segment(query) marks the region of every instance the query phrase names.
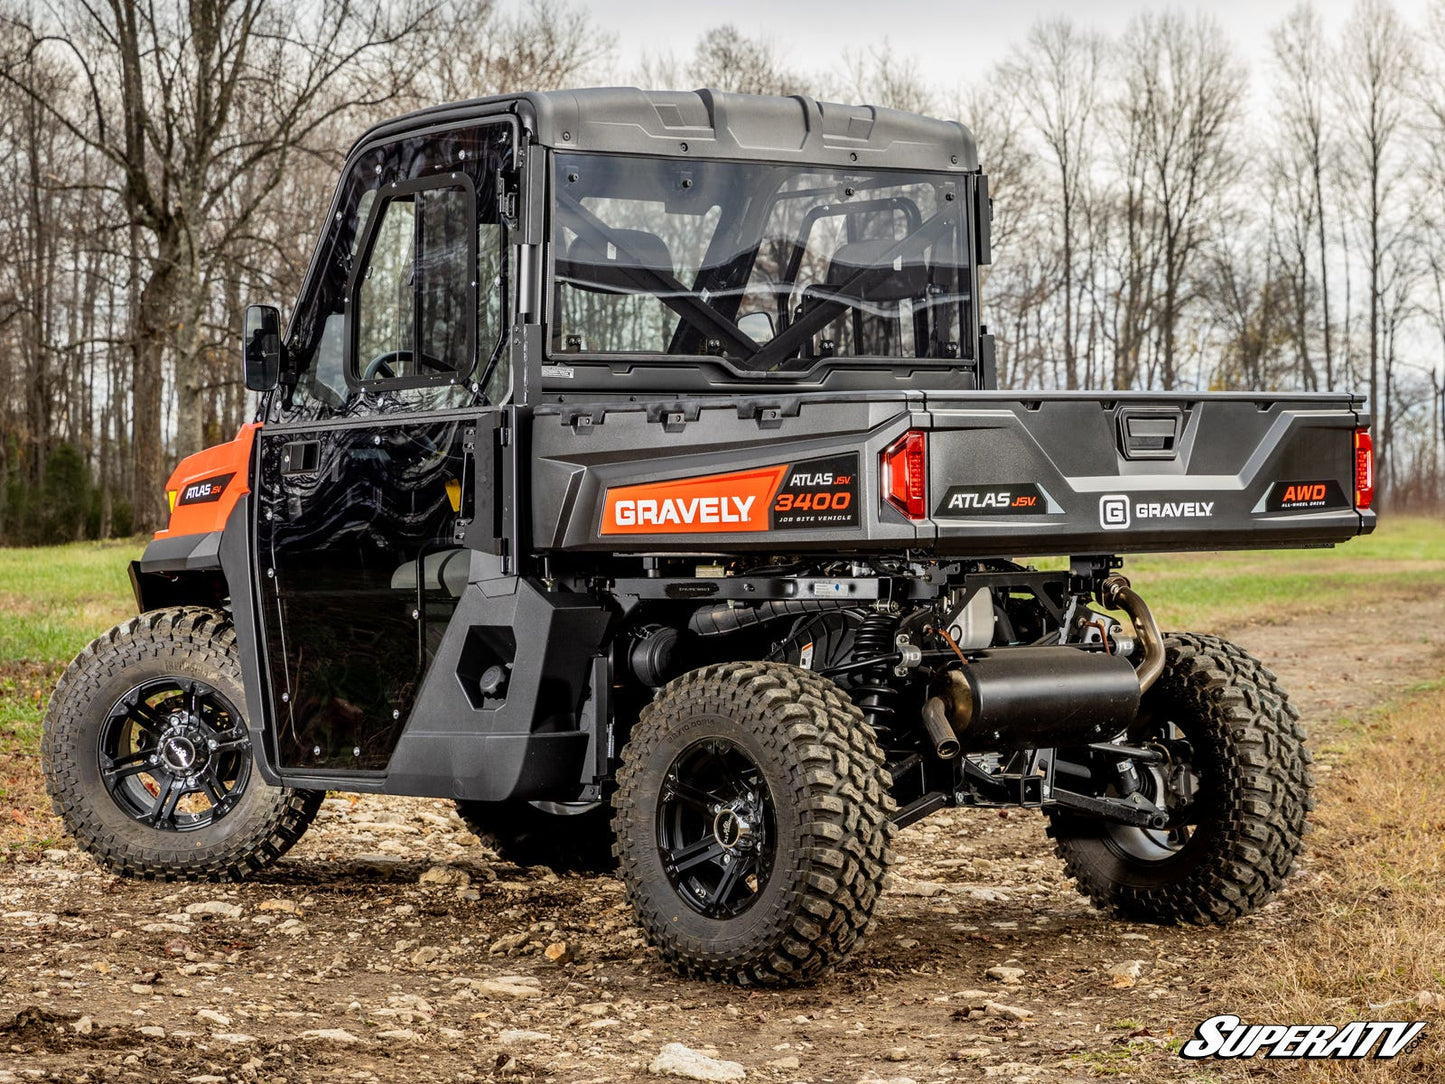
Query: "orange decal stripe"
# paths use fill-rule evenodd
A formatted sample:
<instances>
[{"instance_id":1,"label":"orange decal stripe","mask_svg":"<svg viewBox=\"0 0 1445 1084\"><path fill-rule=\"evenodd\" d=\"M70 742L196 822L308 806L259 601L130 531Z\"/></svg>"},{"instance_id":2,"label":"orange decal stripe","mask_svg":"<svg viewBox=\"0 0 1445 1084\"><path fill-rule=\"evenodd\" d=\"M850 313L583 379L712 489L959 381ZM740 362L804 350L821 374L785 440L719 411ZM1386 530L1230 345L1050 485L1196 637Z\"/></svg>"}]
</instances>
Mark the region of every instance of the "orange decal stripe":
<instances>
[{"instance_id":1,"label":"orange decal stripe","mask_svg":"<svg viewBox=\"0 0 1445 1084\"><path fill-rule=\"evenodd\" d=\"M730 532L763 532L769 530L769 510L787 469L785 464L754 470L618 487L607 490L600 529L602 535L653 535Z\"/></svg>"}]
</instances>

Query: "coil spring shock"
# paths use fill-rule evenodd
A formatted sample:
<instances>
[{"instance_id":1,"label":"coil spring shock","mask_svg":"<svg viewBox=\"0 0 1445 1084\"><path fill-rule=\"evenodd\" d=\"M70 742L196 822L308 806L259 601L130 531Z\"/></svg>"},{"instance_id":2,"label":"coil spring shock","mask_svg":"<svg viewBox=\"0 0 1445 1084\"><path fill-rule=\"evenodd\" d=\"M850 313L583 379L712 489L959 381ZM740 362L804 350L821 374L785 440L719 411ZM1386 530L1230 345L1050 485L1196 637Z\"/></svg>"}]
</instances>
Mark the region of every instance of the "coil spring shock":
<instances>
[{"instance_id":1,"label":"coil spring shock","mask_svg":"<svg viewBox=\"0 0 1445 1084\"><path fill-rule=\"evenodd\" d=\"M899 694L892 681L892 663L880 663L855 673L849 692L870 725L882 740L892 735L892 721L896 714L895 702ZM896 617L885 613L872 612L865 617L854 634L853 655L859 660L893 655L896 651L895 634L898 622Z\"/></svg>"}]
</instances>

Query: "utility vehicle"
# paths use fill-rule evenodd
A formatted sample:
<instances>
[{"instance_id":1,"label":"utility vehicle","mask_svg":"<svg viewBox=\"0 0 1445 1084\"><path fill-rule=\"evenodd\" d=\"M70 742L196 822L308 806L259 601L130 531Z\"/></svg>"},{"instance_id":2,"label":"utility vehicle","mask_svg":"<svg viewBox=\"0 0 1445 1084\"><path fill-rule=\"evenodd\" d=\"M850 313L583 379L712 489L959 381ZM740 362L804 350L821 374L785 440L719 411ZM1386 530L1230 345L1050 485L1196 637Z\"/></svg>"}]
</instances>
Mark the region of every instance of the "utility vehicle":
<instances>
[{"instance_id":1,"label":"utility vehicle","mask_svg":"<svg viewBox=\"0 0 1445 1084\"><path fill-rule=\"evenodd\" d=\"M430 108L373 128L349 155L284 336L275 307L247 310L242 359L260 411L232 442L185 459L168 482L171 518L131 570L140 615L95 640L62 676L45 721L44 766L55 805L76 840L119 874L172 880L252 876L299 839L326 790L447 797L465 821L517 862L619 867L639 921L665 958L687 974L752 983L808 980L844 958L871 924L897 828L949 806L1041 809L1067 869L1092 901L1134 919L1216 923L1251 912L1279 888L1298 856L1310 806L1309 758L1297 713L1270 671L1231 643L1200 633L1164 634L1119 569L1125 552L1328 546L1371 530L1372 463L1365 404L1349 394L998 391L992 337L979 320L979 266L990 262L990 201L972 135L961 123L810 99L611 89L509 95ZM1041 569L1020 559L1064 555Z\"/></svg>"}]
</instances>

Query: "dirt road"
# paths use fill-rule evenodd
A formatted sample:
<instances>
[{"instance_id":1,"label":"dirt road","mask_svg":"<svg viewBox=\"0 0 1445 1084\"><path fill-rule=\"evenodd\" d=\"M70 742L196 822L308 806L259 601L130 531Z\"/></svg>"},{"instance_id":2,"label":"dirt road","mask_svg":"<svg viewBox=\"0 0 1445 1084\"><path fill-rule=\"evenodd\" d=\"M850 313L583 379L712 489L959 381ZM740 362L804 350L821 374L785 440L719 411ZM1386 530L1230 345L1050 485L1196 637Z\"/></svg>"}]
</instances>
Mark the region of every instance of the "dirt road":
<instances>
[{"instance_id":1,"label":"dirt road","mask_svg":"<svg viewBox=\"0 0 1445 1084\"><path fill-rule=\"evenodd\" d=\"M47 851L39 863L0 867L0 1080L284 1082L532 1080L600 1084L639 1078L669 1042L740 1065L752 1081L1041 1081L1223 1079L1244 1068L1200 1070L1171 1052L1204 1016L1239 1008L1220 1002L1220 991L1245 953L1268 942L1290 923L1290 890L1260 914L1225 930L1134 926L1094 913L1063 877L1037 815L949 812L902 832L895 878L870 941L842 972L809 989L754 992L678 980L641 941L614 880L519 869L496 860L440 801L334 798L293 854L258 882L235 886L167 886L117 880L72 850ZM1347 724L1413 684L1445 673L1445 589L1344 613L1222 630L1271 663L1310 722L1320 763L1321 803L1330 802L1329 774Z\"/></svg>"}]
</instances>

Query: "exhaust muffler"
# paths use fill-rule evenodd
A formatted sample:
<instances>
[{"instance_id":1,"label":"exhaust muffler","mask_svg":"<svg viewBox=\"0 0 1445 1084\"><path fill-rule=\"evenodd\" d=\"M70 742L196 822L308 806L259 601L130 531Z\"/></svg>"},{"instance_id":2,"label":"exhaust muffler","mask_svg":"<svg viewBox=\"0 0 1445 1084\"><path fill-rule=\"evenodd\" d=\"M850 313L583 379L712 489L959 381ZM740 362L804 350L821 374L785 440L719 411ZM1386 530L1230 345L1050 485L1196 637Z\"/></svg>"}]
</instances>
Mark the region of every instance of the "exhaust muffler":
<instances>
[{"instance_id":1,"label":"exhaust muffler","mask_svg":"<svg viewBox=\"0 0 1445 1084\"><path fill-rule=\"evenodd\" d=\"M1138 669L1125 657L1066 646L1014 648L981 652L962 667L939 675L923 710L923 721L938 756L948 760L963 751L995 751L1085 744L1119 733L1136 721L1142 696L1158 678L1164 667L1163 638L1146 604L1121 575L1106 579L1099 594L1106 607L1122 609L1130 618L1144 656Z\"/></svg>"}]
</instances>

